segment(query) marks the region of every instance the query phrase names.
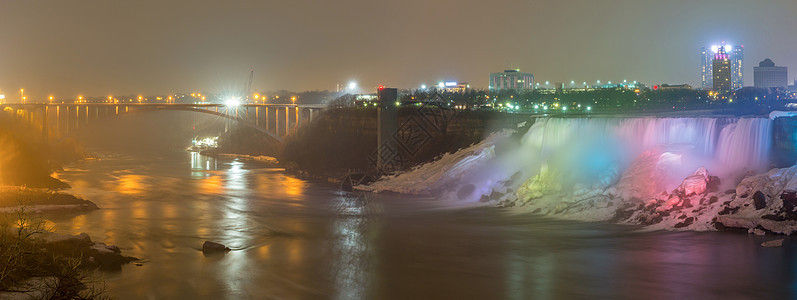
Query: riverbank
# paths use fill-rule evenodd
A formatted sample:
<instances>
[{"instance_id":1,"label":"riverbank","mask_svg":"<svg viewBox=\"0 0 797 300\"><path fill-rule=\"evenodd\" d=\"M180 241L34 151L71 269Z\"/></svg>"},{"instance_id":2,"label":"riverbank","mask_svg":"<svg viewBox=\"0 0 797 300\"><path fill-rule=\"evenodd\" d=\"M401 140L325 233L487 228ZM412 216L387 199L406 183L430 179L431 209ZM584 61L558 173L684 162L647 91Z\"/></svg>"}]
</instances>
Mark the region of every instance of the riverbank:
<instances>
[{"instance_id":1,"label":"riverbank","mask_svg":"<svg viewBox=\"0 0 797 300\"><path fill-rule=\"evenodd\" d=\"M100 282L89 276L89 271L97 268L105 270L119 270L121 266L137 259L123 255L118 247L98 242L93 242L87 234L69 235L53 232L48 228L46 220L40 218L40 213L55 212L85 212L99 209L97 205L92 202L72 195L45 189L30 188L17 186L0 186L0 230L0 299L60 299L65 298L94 299L103 297L103 290L97 287Z\"/></svg>"},{"instance_id":2,"label":"riverbank","mask_svg":"<svg viewBox=\"0 0 797 300\"><path fill-rule=\"evenodd\" d=\"M104 290L99 286L100 282L89 275L89 271L99 268L105 270L119 270L121 266L138 259L122 255L118 247L98 242L93 242L86 233L72 236L47 231L43 227L43 222L34 218L29 218L25 211L18 211L17 227L4 225L4 229L0 234L0 259L2 259L2 270L0 270L0 299L103 299Z\"/></svg>"},{"instance_id":3,"label":"riverbank","mask_svg":"<svg viewBox=\"0 0 797 300\"><path fill-rule=\"evenodd\" d=\"M69 194L58 192L48 189L34 188L30 188L18 186L0 186L0 213L11 213L23 208L28 211L33 212L58 211L89 211L98 209L98 206L92 202Z\"/></svg>"}]
</instances>

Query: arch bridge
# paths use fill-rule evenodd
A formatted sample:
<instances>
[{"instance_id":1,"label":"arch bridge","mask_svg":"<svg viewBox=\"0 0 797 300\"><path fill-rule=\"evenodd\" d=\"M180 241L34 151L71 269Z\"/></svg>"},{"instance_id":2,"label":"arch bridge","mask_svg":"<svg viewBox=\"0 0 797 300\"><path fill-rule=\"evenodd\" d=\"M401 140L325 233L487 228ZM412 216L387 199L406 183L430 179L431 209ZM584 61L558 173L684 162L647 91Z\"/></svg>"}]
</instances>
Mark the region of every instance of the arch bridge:
<instances>
[{"instance_id":1,"label":"arch bridge","mask_svg":"<svg viewBox=\"0 0 797 300\"><path fill-rule=\"evenodd\" d=\"M117 117L128 114L155 111L185 111L208 114L228 119L253 128L272 137L279 142L283 142L285 137L300 131L305 125L311 123L318 114L325 109L325 105L317 104L243 104L236 106L228 106L221 104L200 103L196 104L168 103L9 103L0 105L2 111L15 114L19 117L24 119L30 124L39 128L45 138L52 136L58 137L67 136L72 132L99 119Z\"/></svg>"}]
</instances>

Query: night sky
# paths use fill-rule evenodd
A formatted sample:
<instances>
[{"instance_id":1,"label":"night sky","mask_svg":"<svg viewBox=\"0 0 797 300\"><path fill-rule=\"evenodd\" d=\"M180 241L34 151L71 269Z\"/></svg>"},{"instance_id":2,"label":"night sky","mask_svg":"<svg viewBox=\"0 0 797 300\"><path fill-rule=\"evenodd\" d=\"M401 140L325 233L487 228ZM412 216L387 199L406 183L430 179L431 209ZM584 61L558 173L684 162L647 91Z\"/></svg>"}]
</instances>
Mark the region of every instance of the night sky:
<instances>
[{"instance_id":1,"label":"night sky","mask_svg":"<svg viewBox=\"0 0 797 300\"><path fill-rule=\"evenodd\" d=\"M0 91L12 101L22 87L32 100L52 94L61 99L84 95L163 94L175 92L239 90L253 67L255 90L335 90L335 84L355 80L365 89L381 84L408 89L445 80L467 81L479 89L488 86L488 74L513 67L535 74L537 82L582 82L636 80L648 83L689 83L698 87L699 47L725 41L745 46L745 85L753 85L752 69L761 59L770 58L777 64L791 68L790 83L797 74L797 0L626 0L606 1L584 0L537 1L416 0L386 1L371 0L314 1L304 0L248 1L194 0L187 1L47 0L0 0Z\"/></svg>"}]
</instances>

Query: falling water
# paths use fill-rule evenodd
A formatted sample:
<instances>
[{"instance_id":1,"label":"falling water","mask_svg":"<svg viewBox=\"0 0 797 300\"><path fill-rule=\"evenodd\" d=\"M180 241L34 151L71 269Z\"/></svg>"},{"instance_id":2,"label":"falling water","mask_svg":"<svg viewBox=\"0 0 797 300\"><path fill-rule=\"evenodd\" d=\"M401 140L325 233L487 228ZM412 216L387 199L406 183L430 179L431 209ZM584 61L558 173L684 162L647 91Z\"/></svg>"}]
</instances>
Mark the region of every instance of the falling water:
<instances>
[{"instance_id":1,"label":"falling water","mask_svg":"<svg viewBox=\"0 0 797 300\"><path fill-rule=\"evenodd\" d=\"M523 138L521 144L524 149L538 149L531 155L537 155L541 160L552 161L555 156L568 155L567 161L581 161L580 157L573 157L572 148L588 150L592 160L616 161L625 167L636 157L645 151L656 149L687 153L694 162L713 167L721 167L724 171L761 170L769 166L770 159L772 120L764 118L746 118L738 119L716 118L652 118L616 118L592 119L540 119L530 129ZM572 167L583 168L583 163Z\"/></svg>"}]
</instances>

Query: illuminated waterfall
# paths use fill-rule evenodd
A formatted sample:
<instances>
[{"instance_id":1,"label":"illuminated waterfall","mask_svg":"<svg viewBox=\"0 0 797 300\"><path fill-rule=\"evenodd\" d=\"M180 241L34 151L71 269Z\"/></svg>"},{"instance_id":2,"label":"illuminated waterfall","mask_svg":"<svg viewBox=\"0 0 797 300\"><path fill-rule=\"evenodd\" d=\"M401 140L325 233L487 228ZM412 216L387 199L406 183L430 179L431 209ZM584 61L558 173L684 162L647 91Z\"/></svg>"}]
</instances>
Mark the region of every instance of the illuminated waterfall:
<instances>
[{"instance_id":1,"label":"illuminated waterfall","mask_svg":"<svg viewBox=\"0 0 797 300\"><path fill-rule=\"evenodd\" d=\"M571 191L599 193L618 184L625 178L620 188L656 192L671 191L700 167L705 167L710 175L719 177L723 188L731 188L746 173L760 173L772 167L771 161L773 121L767 118L673 118L640 117L636 118L538 118L519 139L491 137L481 143L417 168L411 172L384 179L375 184L381 190L415 193L420 192L454 192L452 197L464 201L499 201L520 193L533 195Z\"/></svg>"},{"instance_id":2,"label":"illuminated waterfall","mask_svg":"<svg viewBox=\"0 0 797 300\"><path fill-rule=\"evenodd\" d=\"M684 157L684 172L690 172L701 166L720 172L761 171L769 167L770 160L772 121L766 118L647 118L548 118L538 119L521 140L522 151L518 155L532 156L538 161L543 161L567 172L589 172L591 168L605 168L610 163L619 164L621 168L627 167L632 160L644 152L653 150L678 153Z\"/></svg>"}]
</instances>

